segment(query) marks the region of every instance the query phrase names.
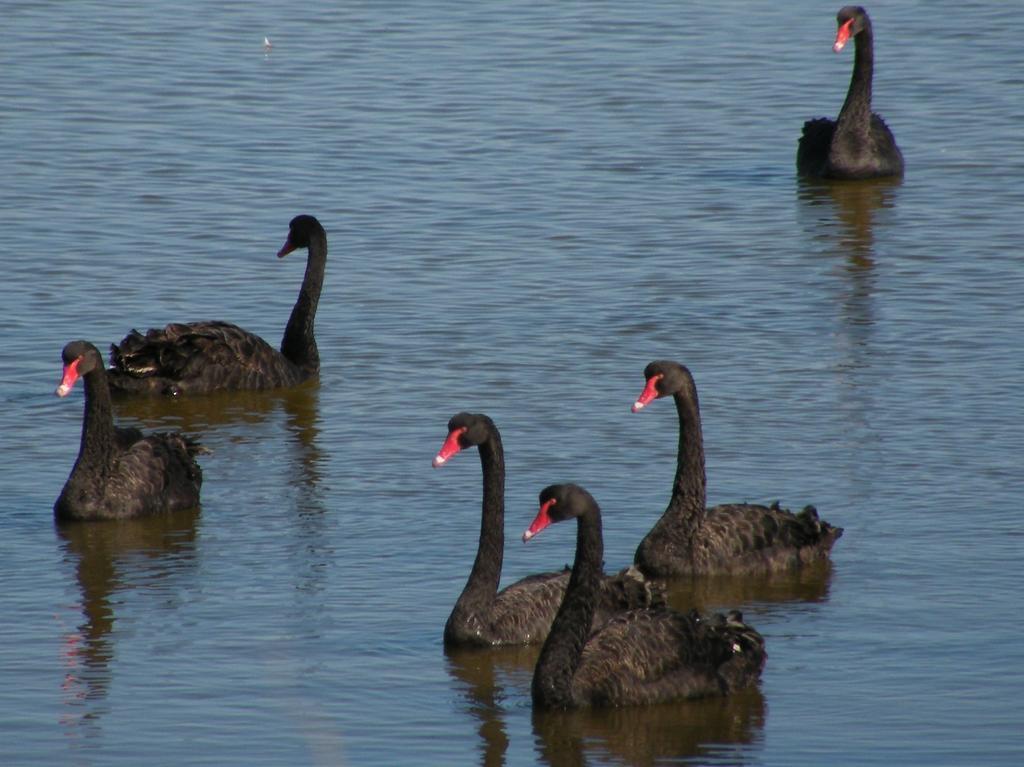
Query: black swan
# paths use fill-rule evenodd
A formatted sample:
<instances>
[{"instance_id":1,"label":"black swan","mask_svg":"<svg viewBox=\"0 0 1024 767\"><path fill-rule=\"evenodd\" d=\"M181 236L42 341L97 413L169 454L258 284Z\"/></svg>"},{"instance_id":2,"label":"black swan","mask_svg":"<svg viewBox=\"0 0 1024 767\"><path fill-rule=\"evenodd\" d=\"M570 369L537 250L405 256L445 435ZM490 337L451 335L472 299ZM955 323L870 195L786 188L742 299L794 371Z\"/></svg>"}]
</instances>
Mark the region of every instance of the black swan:
<instances>
[{"instance_id":1,"label":"black swan","mask_svg":"<svg viewBox=\"0 0 1024 767\"><path fill-rule=\"evenodd\" d=\"M99 350L87 341L73 341L63 348L63 377L55 393L61 397L68 396L78 378L83 378L85 393L84 417L80 449L75 465L54 506L57 521L121 519L168 511L192 509L199 505L202 472L194 457L203 449L179 433L159 433L144 437L138 429L119 429L114 426L110 391Z\"/></svg>"},{"instance_id":2,"label":"black swan","mask_svg":"<svg viewBox=\"0 0 1024 767\"><path fill-rule=\"evenodd\" d=\"M545 708L565 708L643 704L727 694L756 683L766 660L763 637L735 611L725 615L682 614L664 606L624 611L591 632L603 556L602 522L599 506L587 491L573 483L548 486L540 494L540 511L522 538L527 541L553 522L577 519L576 554L569 585L536 665L532 683L533 704Z\"/></svg>"},{"instance_id":3,"label":"black swan","mask_svg":"<svg viewBox=\"0 0 1024 767\"><path fill-rule=\"evenodd\" d=\"M317 219L309 215L298 215L290 221L288 238L278 254L279 259L297 248L308 248L307 264L301 288L287 325L278 352L261 338L230 323L217 321L169 324L162 329L150 329L144 335L133 329L119 344L111 344L109 379L114 391L142 394L169 394L204 393L217 390L254 390L293 386L319 375L320 359L314 336L314 319L323 284L327 252L327 234Z\"/></svg>"},{"instance_id":4,"label":"black swan","mask_svg":"<svg viewBox=\"0 0 1024 767\"><path fill-rule=\"evenodd\" d=\"M836 121L820 118L805 122L797 153L797 167L799 175L839 179L860 179L904 175L904 160L891 132L881 117L871 111L873 64L873 40L871 22L864 8L857 6L845 6L837 13L838 31L833 48L838 53L853 36L855 49L854 69L846 99Z\"/></svg>"},{"instance_id":5,"label":"black swan","mask_svg":"<svg viewBox=\"0 0 1024 767\"><path fill-rule=\"evenodd\" d=\"M656 398L673 395L679 418L678 464L671 499L665 512L640 544L635 554L635 563L646 575L662 577L688 575L766 573L799 567L806 563L827 558L830 550L844 530L820 520L814 506L808 506L796 515L777 505L729 504L706 509L706 479L701 424L696 386L690 372L685 366L669 361L654 361L645 368L646 387L632 408L635 413Z\"/></svg>"},{"instance_id":6,"label":"black swan","mask_svg":"<svg viewBox=\"0 0 1024 767\"><path fill-rule=\"evenodd\" d=\"M477 555L468 580L445 625L444 640L446 646L491 646L541 642L547 635L569 580L569 570L527 576L498 592L503 560L504 538L504 484L505 470L501 437L493 421L484 414L458 413L448 423L449 434L433 462L434 467L441 466L460 450L474 445L478 447L483 472L483 497L480 535ZM601 580L595 626L624 609L664 602L664 594L660 587L648 582L634 567Z\"/></svg>"}]
</instances>

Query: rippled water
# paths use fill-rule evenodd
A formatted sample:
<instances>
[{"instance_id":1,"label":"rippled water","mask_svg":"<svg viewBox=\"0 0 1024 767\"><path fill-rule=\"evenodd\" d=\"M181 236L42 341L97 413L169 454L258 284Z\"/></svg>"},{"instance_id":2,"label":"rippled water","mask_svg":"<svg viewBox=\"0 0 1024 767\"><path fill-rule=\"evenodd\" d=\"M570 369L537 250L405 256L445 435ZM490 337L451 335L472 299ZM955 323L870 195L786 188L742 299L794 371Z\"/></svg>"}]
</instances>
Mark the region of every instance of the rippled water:
<instances>
[{"instance_id":1,"label":"rippled water","mask_svg":"<svg viewBox=\"0 0 1024 767\"><path fill-rule=\"evenodd\" d=\"M812 185L793 178L795 143L803 120L839 110L853 58L830 53L835 10L818 3L377 3L185 2L177 4L9 2L0 54L0 203L7 237L2 309L0 516L0 762L37 765L238 764L1019 764L1024 753L1024 654L1019 639L1024 268L1019 250L1023 165L1017 11L1010 3L872 5L878 49L875 105L896 133L909 169L902 184ZM479 521L480 467L472 452L435 472L429 465L456 410L487 411L503 431L508 467L507 581L572 560L573 535L562 527L526 547L515 540L548 482L581 481L603 502L608 567L622 567L664 506L675 466L676 417L666 402L631 415L645 363L671 357L692 367L701 393L711 501L810 502L845 531L830 568L766 582L718 581L674 586L675 606L739 607L768 639L769 660L760 689L729 700L589 714L533 716L528 686L536 649L444 655L440 630L473 560ZM119 422L187 430L208 446L201 511L161 519L55 529L51 508L78 450L82 395L56 400L61 345L78 336L104 346L132 328L207 317L235 321L277 343L301 278L302 258L274 259L291 216L313 212L329 230L330 262L317 328L324 367L320 384L289 392L119 406Z\"/></svg>"}]
</instances>

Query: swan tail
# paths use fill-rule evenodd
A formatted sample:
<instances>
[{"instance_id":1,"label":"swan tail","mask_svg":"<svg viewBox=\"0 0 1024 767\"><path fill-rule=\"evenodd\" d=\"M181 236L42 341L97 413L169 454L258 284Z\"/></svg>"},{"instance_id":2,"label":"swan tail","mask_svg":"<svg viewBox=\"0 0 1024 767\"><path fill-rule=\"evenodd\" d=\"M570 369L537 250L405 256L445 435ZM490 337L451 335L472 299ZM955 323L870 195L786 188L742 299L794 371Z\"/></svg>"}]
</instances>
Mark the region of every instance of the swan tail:
<instances>
[{"instance_id":1,"label":"swan tail","mask_svg":"<svg viewBox=\"0 0 1024 767\"><path fill-rule=\"evenodd\" d=\"M725 692L742 688L755 683L760 676L767 660L764 638L758 631L745 621L741 612L733 609L726 614L716 614L709 621L711 630L723 649L723 661L719 667L719 673Z\"/></svg>"},{"instance_id":2,"label":"swan tail","mask_svg":"<svg viewBox=\"0 0 1024 767\"><path fill-rule=\"evenodd\" d=\"M211 337L209 333L198 332L195 325L172 323L161 329L150 329L144 334L134 329L118 344L111 344L110 362L112 369L127 376L139 378L156 377L175 379L184 375L189 364L203 344L199 339Z\"/></svg>"},{"instance_id":3,"label":"swan tail","mask_svg":"<svg viewBox=\"0 0 1024 767\"><path fill-rule=\"evenodd\" d=\"M844 529L833 525L820 519L816 508L812 505L806 505L795 517L805 530L808 537L827 550L831 549L835 542L842 536Z\"/></svg>"},{"instance_id":4,"label":"swan tail","mask_svg":"<svg viewBox=\"0 0 1024 767\"><path fill-rule=\"evenodd\" d=\"M804 176L819 177L824 175L827 165L829 152L835 130L835 122L826 118L817 118L804 123L802 134L799 140L796 161L798 174Z\"/></svg>"}]
</instances>

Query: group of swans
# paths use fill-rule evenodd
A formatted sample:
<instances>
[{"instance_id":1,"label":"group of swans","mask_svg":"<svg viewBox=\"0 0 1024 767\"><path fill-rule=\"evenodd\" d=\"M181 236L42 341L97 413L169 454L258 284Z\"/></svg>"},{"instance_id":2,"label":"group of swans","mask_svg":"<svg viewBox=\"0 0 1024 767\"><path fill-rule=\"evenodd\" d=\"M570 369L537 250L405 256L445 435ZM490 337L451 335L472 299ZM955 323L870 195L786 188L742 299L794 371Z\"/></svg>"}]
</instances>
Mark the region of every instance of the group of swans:
<instances>
[{"instance_id":1,"label":"group of swans","mask_svg":"<svg viewBox=\"0 0 1024 767\"><path fill-rule=\"evenodd\" d=\"M492 419L483 414L459 413L448 422L448 434L432 464L439 468L461 450L477 447L484 479L479 548L469 578L445 625L444 640L447 647L544 643L533 677L532 697L541 708L634 704L725 694L757 681L766 658L762 637L735 611L722 615L682 614L665 606L661 578L689 575L766 574L797 568L826 558L843 530L819 519L813 506L795 514L773 505L729 504L707 509L703 443L696 387L689 369L673 361L654 361L644 370L645 388L632 407L635 413L657 398L672 396L680 419L676 477L668 507L637 549L633 566L614 575L604 574L601 511L592 494L575 484L552 485L541 492L538 515L522 537L528 541L553 522L577 519L577 549L572 571L531 575L498 591L504 548L504 457L500 434Z\"/></svg>"},{"instance_id":2,"label":"group of swans","mask_svg":"<svg viewBox=\"0 0 1024 767\"><path fill-rule=\"evenodd\" d=\"M144 436L138 429L121 429L114 426L110 392L150 395L173 395L221 390L266 389L295 385L318 375L320 363L314 336L314 320L324 278L327 250L326 232L315 217L301 214L290 221L288 238L278 254L280 258L300 247L308 250L304 279L278 352L260 337L230 323L215 321L175 323L142 334L134 330L118 344L110 346L112 367L105 371L99 350L86 340L72 341L63 348L63 376L56 395L66 397L80 377L85 388L83 428L78 458L53 509L58 521L84 521L122 518L197 507L203 474L195 459L200 447L176 432Z\"/></svg>"},{"instance_id":3,"label":"group of swans","mask_svg":"<svg viewBox=\"0 0 1024 767\"><path fill-rule=\"evenodd\" d=\"M775 505L730 504L707 508L703 442L696 386L688 368L673 361L655 361L645 368L645 387L633 407L635 413L659 397L674 397L679 420L677 469L669 506L639 545L632 566L613 575L603 573L603 541L600 506L585 488L572 484L552 485L541 491L539 513L522 538L527 541L554 522L577 520L576 555L572 569L530 576L498 591L504 551L504 460L499 430L487 415L461 413L450 419L448 436L433 463L438 467L462 449L477 446L483 470L483 507L478 553L468 580L444 627L445 646L484 646L544 642L533 679L532 698L540 708L635 704L722 694L756 683L766 660L763 637L735 611L722 615L683 614L666 607L660 578L721 573L762 574L795 568L826 557L843 530L821 520L811 505L796 515ZM195 458L203 448L177 432L144 435L137 429L114 426L111 391L147 395L200 394L220 390L269 389L296 385L319 375L320 361L313 330L326 267L326 231L312 215L294 217L279 258L298 248L307 248L307 268L278 351L258 336L228 322L175 323L143 333L133 330L110 350L111 368L105 370L99 350L88 341L72 341L62 349L63 375L56 394L66 397L80 378L86 391L79 456L53 508L59 522L117 519L197 507L203 473ZM835 52L854 39L854 68L846 100L836 120L818 119L805 123L796 155L800 175L845 179L903 175L904 161L889 128L871 109L873 41L871 21L863 7L847 6L838 11Z\"/></svg>"}]
</instances>

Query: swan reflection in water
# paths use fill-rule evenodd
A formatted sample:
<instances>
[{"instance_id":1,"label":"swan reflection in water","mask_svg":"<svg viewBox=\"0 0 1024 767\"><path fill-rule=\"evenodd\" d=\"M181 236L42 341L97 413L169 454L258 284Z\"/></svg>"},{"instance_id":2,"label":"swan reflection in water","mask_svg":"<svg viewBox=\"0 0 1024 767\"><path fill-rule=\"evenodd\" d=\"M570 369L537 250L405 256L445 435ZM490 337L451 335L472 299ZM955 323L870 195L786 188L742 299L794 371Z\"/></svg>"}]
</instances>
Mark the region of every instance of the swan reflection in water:
<instances>
[{"instance_id":1,"label":"swan reflection in water","mask_svg":"<svg viewBox=\"0 0 1024 767\"><path fill-rule=\"evenodd\" d=\"M793 610L826 602L829 597L833 566L829 560L810 563L799 569L755 577L731 575L689 577L674 578L666 582L667 602L675 610L686 611L694 608L706 612L718 612L733 609L747 610L753 608L758 616L781 614L791 615Z\"/></svg>"},{"instance_id":2,"label":"swan reflection in water","mask_svg":"<svg viewBox=\"0 0 1024 767\"><path fill-rule=\"evenodd\" d=\"M179 604L175 597L183 591L180 581L195 568L198 509L155 515L141 519L66 524L57 528L66 561L74 566L83 622L66 631L63 648L64 675L63 698L67 708L62 721L71 728L96 721L105 711L105 701L111 682L111 665L115 655L117 622L125 617L116 613L124 609L126 592L144 587L152 604L145 609L176 610Z\"/></svg>"},{"instance_id":3,"label":"swan reflection in water","mask_svg":"<svg viewBox=\"0 0 1024 767\"><path fill-rule=\"evenodd\" d=\"M274 466L273 475L260 478L271 483L285 482L296 490L288 495L295 512L287 515L298 544L287 548L294 556L290 564L297 594L296 608L304 616L324 616L325 564L333 557L323 532L326 517L321 485L324 457L319 447L319 388L315 382L286 390L267 392L236 392L177 399L127 398L114 401L118 425L138 425L147 430L173 429L188 432L212 451L204 458L206 505L235 502L231 482L250 483L254 475L249 466ZM102 718L118 643L117 624L126 620L124 593L145 587L145 614L176 609L175 595L188 591L180 582L195 564L200 516L199 510L116 522L66 525L57 528L66 561L73 565L84 620L66 633L64 652L66 671L63 697L66 703L65 724L75 733ZM253 453L265 450L273 454L266 462Z\"/></svg>"},{"instance_id":4,"label":"swan reflection in water","mask_svg":"<svg viewBox=\"0 0 1024 767\"><path fill-rule=\"evenodd\" d=\"M319 382L311 381L291 388L266 391L245 391L215 392L200 396L174 398L121 396L114 399L118 425L139 425L145 430L177 430L196 438L216 456L213 460L239 460L251 465L253 457L249 451L220 450L220 445L228 441L232 446L242 444L254 448L264 441L275 450L272 465L280 465L286 472L287 482L295 487L300 495L300 507L324 510L316 490L322 478L321 466L324 457L317 443L319 432ZM290 454L280 451L277 434L252 428L264 424L270 429L282 428L293 440L295 451Z\"/></svg>"},{"instance_id":5,"label":"swan reflection in water","mask_svg":"<svg viewBox=\"0 0 1024 767\"><path fill-rule=\"evenodd\" d=\"M659 761L737 753L737 746L755 746L762 741L766 712L765 700L759 688L753 687L719 698L657 705L569 711L533 711L532 724L539 761L552 767L587 765L591 760L636 765L655 764ZM450 649L445 651L449 674L458 682L457 690L465 701L465 710L477 723L479 763L483 767L505 766L509 740L505 718L506 709L521 698L528 698L534 668L540 653L540 646L477 649Z\"/></svg>"},{"instance_id":6,"label":"swan reflection in water","mask_svg":"<svg viewBox=\"0 0 1024 767\"><path fill-rule=\"evenodd\" d=\"M232 428L238 425L250 426L266 422L277 410L283 410L288 416L288 422L295 425L300 433L316 428L319 382L314 380L291 388L260 391L221 391L189 397L146 397L127 395L116 395L114 399L116 416L120 419L134 419L147 428L173 428L189 433L200 433ZM303 439L308 442L314 435L306 434Z\"/></svg>"},{"instance_id":7,"label":"swan reflection in water","mask_svg":"<svg viewBox=\"0 0 1024 767\"><path fill-rule=\"evenodd\" d=\"M834 252L847 259L850 274L872 269L875 264L874 226L881 215L894 208L896 197L902 182L898 177L857 181L834 181L818 179L802 179L797 188L798 197L805 210L814 216L808 227L813 229L815 234L825 234ZM829 214L827 220L821 216L824 211Z\"/></svg>"},{"instance_id":8,"label":"swan reflection in water","mask_svg":"<svg viewBox=\"0 0 1024 767\"><path fill-rule=\"evenodd\" d=\"M766 713L765 699L759 688L751 687L727 696L657 705L570 711L534 711L532 721L537 750L541 763L554 767L582 766L594 761L631 765L648 765L697 757L712 758L718 763L748 763L750 747L756 747L762 742Z\"/></svg>"},{"instance_id":9,"label":"swan reflection in water","mask_svg":"<svg viewBox=\"0 0 1024 767\"><path fill-rule=\"evenodd\" d=\"M886 254L877 252L875 228L891 226L901 183L899 179L876 179L854 182L802 181L797 191L804 227L815 242L825 246L816 248L815 257L835 262L838 279L832 292L837 311L835 331L831 334L836 344L839 405L846 425L844 429L850 451L858 452L878 442L877 428L868 420L868 414L878 412L873 398L877 389L874 339L878 313L878 259ZM871 479L863 473L855 479L860 487Z\"/></svg>"},{"instance_id":10,"label":"swan reflection in water","mask_svg":"<svg viewBox=\"0 0 1024 767\"><path fill-rule=\"evenodd\" d=\"M447 648L445 653L449 673L458 683L457 691L464 697L467 711L478 724L480 763L483 767L499 767L506 763L505 756L509 743L505 722L505 702L509 697L504 690L511 690L514 697L521 691L529 691L534 667L540 654L541 645L489 647L487 648Z\"/></svg>"},{"instance_id":11,"label":"swan reflection in water","mask_svg":"<svg viewBox=\"0 0 1024 767\"><path fill-rule=\"evenodd\" d=\"M235 504L265 488L267 494L279 494L282 487L290 491L282 495L291 511L286 517L298 545L285 547L291 553L297 592L304 594L322 594L325 587L324 577L334 552L325 544L329 539L324 530L327 520L323 474L326 457L320 446L320 382L312 381L291 388L266 391L215 392L200 396L169 398L139 397L119 397L114 404L119 423L139 424L146 429L176 429L194 437L211 451L202 461L207 481L203 496L207 505L218 502L215 492ZM308 607L311 616L323 615L322 603L316 602Z\"/></svg>"}]
</instances>

